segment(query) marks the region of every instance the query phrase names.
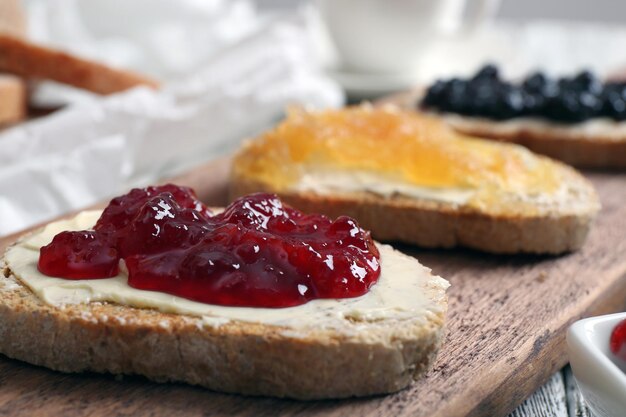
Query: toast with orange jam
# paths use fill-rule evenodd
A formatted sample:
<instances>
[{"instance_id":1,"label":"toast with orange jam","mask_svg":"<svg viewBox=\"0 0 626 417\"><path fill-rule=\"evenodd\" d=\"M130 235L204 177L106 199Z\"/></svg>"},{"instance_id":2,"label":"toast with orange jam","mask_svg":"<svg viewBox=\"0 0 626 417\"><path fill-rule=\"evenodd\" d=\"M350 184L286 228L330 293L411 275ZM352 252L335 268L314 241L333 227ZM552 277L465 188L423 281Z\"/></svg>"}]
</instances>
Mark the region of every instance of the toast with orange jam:
<instances>
[{"instance_id":1,"label":"toast with orange jam","mask_svg":"<svg viewBox=\"0 0 626 417\"><path fill-rule=\"evenodd\" d=\"M497 253L543 253L556 254L579 249L583 243L600 205L596 194L590 183L575 170L552 159L534 154L521 146L473 138L457 133L436 117L388 106L380 108L363 105L344 109L316 112L292 111L286 120L270 131L245 144L235 157L232 166L230 192L233 197L256 191L273 191L299 209L337 216L344 214L354 217L378 239L400 241L426 247L450 247L461 246Z\"/></svg>"}]
</instances>

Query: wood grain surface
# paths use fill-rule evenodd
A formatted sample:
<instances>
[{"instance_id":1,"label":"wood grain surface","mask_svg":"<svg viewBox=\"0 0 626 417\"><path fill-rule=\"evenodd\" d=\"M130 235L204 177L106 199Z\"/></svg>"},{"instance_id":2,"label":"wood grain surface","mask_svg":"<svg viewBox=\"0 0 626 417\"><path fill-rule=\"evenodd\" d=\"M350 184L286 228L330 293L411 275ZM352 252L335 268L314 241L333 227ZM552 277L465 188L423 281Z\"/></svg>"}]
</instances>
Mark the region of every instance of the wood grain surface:
<instances>
[{"instance_id":1,"label":"wood grain surface","mask_svg":"<svg viewBox=\"0 0 626 417\"><path fill-rule=\"evenodd\" d=\"M509 417L570 417L567 409L566 394L563 374L559 372L552 376L544 386L534 394L523 402L520 406L509 415Z\"/></svg>"},{"instance_id":2,"label":"wood grain surface","mask_svg":"<svg viewBox=\"0 0 626 417\"><path fill-rule=\"evenodd\" d=\"M420 261L451 282L447 337L434 368L425 379L394 395L339 401L304 402L219 394L199 388L177 384L155 384L138 377L125 377L121 381L111 376L90 374L67 375L32 366L0 356L0 415L133 416L318 416L438 416L442 417L505 416L567 363L565 331L571 322L585 316L623 310L626 300L626 174L594 173L588 175L599 192L603 208L583 249L576 253L558 257L518 256L493 256L465 250L424 250L398 245L400 249L417 257ZM194 186L204 200L212 204L224 204L228 162L223 160L200 167L187 175L177 178L177 182ZM0 251L13 240L14 236L0 240Z\"/></svg>"}]
</instances>

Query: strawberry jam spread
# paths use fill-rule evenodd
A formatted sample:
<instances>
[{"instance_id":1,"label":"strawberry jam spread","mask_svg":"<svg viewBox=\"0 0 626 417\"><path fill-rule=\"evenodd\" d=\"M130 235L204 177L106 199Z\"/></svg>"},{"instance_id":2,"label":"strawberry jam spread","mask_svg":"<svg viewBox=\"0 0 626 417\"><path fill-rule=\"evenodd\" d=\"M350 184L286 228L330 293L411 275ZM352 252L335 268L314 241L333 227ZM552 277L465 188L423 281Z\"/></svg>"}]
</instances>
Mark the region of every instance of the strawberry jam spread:
<instances>
[{"instance_id":1,"label":"strawberry jam spread","mask_svg":"<svg viewBox=\"0 0 626 417\"><path fill-rule=\"evenodd\" d=\"M610 340L610 348L613 354L619 357L624 360L626 360L626 320L623 320L613 329Z\"/></svg>"},{"instance_id":2,"label":"strawberry jam spread","mask_svg":"<svg viewBox=\"0 0 626 417\"><path fill-rule=\"evenodd\" d=\"M213 214L189 188L172 185L133 190L112 200L92 230L58 233L50 244L41 248L38 269L45 275L70 279L94 279L117 276L122 259L128 272L128 285L138 289L159 291L206 303L233 306L268 307L285 307L299 305L316 298L349 298L364 295L380 276L379 253L369 233L360 228L355 220L344 216L332 221L323 215L308 215L284 205L274 194L255 194L239 198L219 214Z\"/></svg>"}]
</instances>

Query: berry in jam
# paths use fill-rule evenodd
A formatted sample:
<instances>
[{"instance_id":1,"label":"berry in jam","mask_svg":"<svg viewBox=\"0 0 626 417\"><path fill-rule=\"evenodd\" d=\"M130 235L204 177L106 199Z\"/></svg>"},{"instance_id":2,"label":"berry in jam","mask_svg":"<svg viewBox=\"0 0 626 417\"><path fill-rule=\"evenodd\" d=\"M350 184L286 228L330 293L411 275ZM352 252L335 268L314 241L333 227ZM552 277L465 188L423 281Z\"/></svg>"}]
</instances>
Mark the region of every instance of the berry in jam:
<instances>
[{"instance_id":1,"label":"berry in jam","mask_svg":"<svg viewBox=\"0 0 626 417\"><path fill-rule=\"evenodd\" d=\"M284 307L298 305L317 298L346 298L364 295L380 276L379 253L370 236L351 218L341 217L333 221L322 215L308 215L286 206L273 194L256 194L240 198L219 214L214 215L198 200L191 189L170 185L133 190L124 196L113 199L103 213L92 231L62 232L48 245L41 248L38 270L47 275L70 279L103 278L116 276L120 260L124 260L128 274L128 284L134 288L164 292L206 303L235 306L268 307Z\"/></svg>"},{"instance_id":2,"label":"berry in jam","mask_svg":"<svg viewBox=\"0 0 626 417\"><path fill-rule=\"evenodd\" d=\"M626 361L626 320L622 320L613 330L610 339L610 348L612 353L618 357Z\"/></svg>"},{"instance_id":3,"label":"berry in jam","mask_svg":"<svg viewBox=\"0 0 626 417\"><path fill-rule=\"evenodd\" d=\"M429 88L420 104L421 107L469 116L485 117L496 120L504 120L519 117L538 117L563 123L575 123L598 117L605 117L620 121L626 120L626 83L602 83L595 75L588 71L584 71L571 78L564 77L556 79L550 78L539 72L530 75L520 83L512 83L501 79L496 66L488 65L481 69L470 79L462 79L438 80Z\"/></svg>"},{"instance_id":4,"label":"berry in jam","mask_svg":"<svg viewBox=\"0 0 626 417\"><path fill-rule=\"evenodd\" d=\"M50 244L42 248L38 267L41 272L45 271L46 275L62 277L70 279L83 279L93 277L112 277L118 274L118 263L119 258L117 250L109 245L107 241L94 231L81 231L79 232L62 232L56 235Z\"/></svg>"}]
</instances>

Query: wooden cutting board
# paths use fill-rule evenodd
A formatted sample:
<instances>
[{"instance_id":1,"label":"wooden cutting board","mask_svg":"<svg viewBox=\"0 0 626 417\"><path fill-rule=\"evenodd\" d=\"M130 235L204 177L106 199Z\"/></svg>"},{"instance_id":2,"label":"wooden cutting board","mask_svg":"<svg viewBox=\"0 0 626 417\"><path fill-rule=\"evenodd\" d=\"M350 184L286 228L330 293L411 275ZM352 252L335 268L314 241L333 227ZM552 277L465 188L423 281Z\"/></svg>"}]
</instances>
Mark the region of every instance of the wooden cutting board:
<instances>
[{"instance_id":1,"label":"wooden cutting board","mask_svg":"<svg viewBox=\"0 0 626 417\"><path fill-rule=\"evenodd\" d=\"M155 384L138 377L116 378L112 376L91 374L70 375L54 372L0 356L0 415L131 416L296 416L439 416L443 417L488 416L505 416L567 362L565 332L570 323L582 317L623 310L626 304L626 173L588 173L600 195L603 208L583 249L576 253L558 257L488 255L468 250L421 250L405 246L399 248L417 257L420 261L451 282L447 337L433 370L423 379L398 394L370 398L338 401L304 402L219 394L182 384ZM195 187L201 197L210 204L225 204L228 160L208 164L178 178L177 182ZM14 235L0 240L0 252L15 239Z\"/></svg>"}]
</instances>

